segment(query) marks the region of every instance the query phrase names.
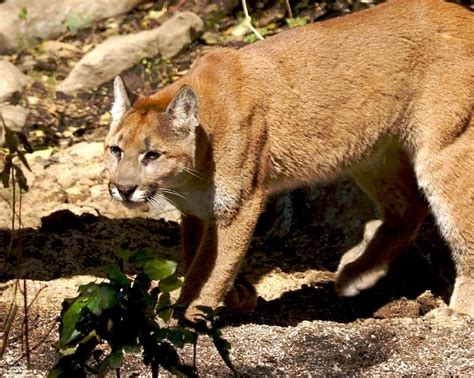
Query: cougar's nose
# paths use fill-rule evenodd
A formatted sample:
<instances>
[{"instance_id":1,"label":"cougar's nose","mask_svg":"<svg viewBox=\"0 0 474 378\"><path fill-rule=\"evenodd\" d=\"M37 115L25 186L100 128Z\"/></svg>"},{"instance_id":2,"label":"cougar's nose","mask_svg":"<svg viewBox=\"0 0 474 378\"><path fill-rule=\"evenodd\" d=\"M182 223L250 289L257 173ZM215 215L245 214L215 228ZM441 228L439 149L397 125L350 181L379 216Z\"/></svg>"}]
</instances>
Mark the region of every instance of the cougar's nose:
<instances>
[{"instance_id":1,"label":"cougar's nose","mask_svg":"<svg viewBox=\"0 0 474 378\"><path fill-rule=\"evenodd\" d=\"M135 186L131 185L124 185L116 184L117 189L119 192L125 199L129 200L132 195L136 189L137 188L136 184Z\"/></svg>"}]
</instances>

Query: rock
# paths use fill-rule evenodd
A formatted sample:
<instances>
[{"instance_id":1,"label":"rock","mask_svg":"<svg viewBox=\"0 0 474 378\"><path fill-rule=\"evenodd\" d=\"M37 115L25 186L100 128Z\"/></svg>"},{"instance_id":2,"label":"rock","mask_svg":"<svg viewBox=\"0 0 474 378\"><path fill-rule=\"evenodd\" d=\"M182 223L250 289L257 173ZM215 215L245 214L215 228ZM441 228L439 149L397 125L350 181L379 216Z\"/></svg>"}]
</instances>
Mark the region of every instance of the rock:
<instances>
[{"instance_id":1,"label":"rock","mask_svg":"<svg viewBox=\"0 0 474 378\"><path fill-rule=\"evenodd\" d=\"M384 305L377 310L373 314L375 318L383 319L398 318L418 318L420 315L420 304L415 301L406 299L402 297L402 298L392 301Z\"/></svg>"},{"instance_id":2,"label":"rock","mask_svg":"<svg viewBox=\"0 0 474 378\"><path fill-rule=\"evenodd\" d=\"M159 27L155 29L134 34L110 37L82 58L64 81L57 87L57 91L69 94L94 88L112 79L118 74L140 62L143 58L161 55L170 58L177 54L190 43L203 29L203 21L195 14L190 12L177 13Z\"/></svg>"},{"instance_id":3,"label":"rock","mask_svg":"<svg viewBox=\"0 0 474 378\"><path fill-rule=\"evenodd\" d=\"M19 98L21 93L28 83L28 77L26 76L12 64L5 60L0 60L0 104L15 98Z\"/></svg>"},{"instance_id":4,"label":"rock","mask_svg":"<svg viewBox=\"0 0 474 378\"><path fill-rule=\"evenodd\" d=\"M27 117L28 113L28 110L18 105L4 105L0 107L0 112L4 120L6 126L15 131L21 132L26 122Z\"/></svg>"},{"instance_id":5,"label":"rock","mask_svg":"<svg viewBox=\"0 0 474 378\"><path fill-rule=\"evenodd\" d=\"M128 11L141 2L141 0L122 0L118 1L112 0L70 0L66 1L60 0L8 0L0 5L0 49L0 54L36 43L41 40L54 38L65 32L68 27L76 30L87 26L94 21L118 15Z\"/></svg>"},{"instance_id":6,"label":"rock","mask_svg":"<svg viewBox=\"0 0 474 378\"><path fill-rule=\"evenodd\" d=\"M45 41L41 46L42 49L50 55L62 58L71 58L75 56L80 52L80 49L71 43L66 43L55 40Z\"/></svg>"},{"instance_id":7,"label":"rock","mask_svg":"<svg viewBox=\"0 0 474 378\"><path fill-rule=\"evenodd\" d=\"M78 161L83 163L88 162L93 159L97 157L102 158L104 151L104 146L102 142L80 142L70 147L65 155L65 156L69 157L77 162Z\"/></svg>"}]
</instances>

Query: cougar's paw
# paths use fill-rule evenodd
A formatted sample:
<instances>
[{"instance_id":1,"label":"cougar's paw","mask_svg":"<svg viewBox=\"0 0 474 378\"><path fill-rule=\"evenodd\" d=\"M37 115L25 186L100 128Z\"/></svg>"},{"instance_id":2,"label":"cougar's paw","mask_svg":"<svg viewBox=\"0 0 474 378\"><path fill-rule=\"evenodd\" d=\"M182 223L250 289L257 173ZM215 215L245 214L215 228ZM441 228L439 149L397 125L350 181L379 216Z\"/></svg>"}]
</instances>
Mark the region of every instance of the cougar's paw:
<instances>
[{"instance_id":1,"label":"cougar's paw","mask_svg":"<svg viewBox=\"0 0 474 378\"><path fill-rule=\"evenodd\" d=\"M240 276L235 282L233 287L231 289L227 294L224 301L226 306L231 310L237 312L250 312L254 311L257 305L257 293L253 285L244 278Z\"/></svg>"},{"instance_id":2,"label":"cougar's paw","mask_svg":"<svg viewBox=\"0 0 474 378\"><path fill-rule=\"evenodd\" d=\"M193 325L200 324L204 325L208 329L212 328L212 323L204 312L198 308L194 305L190 305L186 310L184 314L184 319L189 322L195 324Z\"/></svg>"},{"instance_id":3,"label":"cougar's paw","mask_svg":"<svg viewBox=\"0 0 474 378\"><path fill-rule=\"evenodd\" d=\"M388 266L382 266L363 271L356 268L356 264L352 263L345 266L337 272L335 287L337 294L341 296L348 297L354 296L358 294L363 290L367 289L375 285L378 280L382 277L385 276L388 270Z\"/></svg>"}]
</instances>

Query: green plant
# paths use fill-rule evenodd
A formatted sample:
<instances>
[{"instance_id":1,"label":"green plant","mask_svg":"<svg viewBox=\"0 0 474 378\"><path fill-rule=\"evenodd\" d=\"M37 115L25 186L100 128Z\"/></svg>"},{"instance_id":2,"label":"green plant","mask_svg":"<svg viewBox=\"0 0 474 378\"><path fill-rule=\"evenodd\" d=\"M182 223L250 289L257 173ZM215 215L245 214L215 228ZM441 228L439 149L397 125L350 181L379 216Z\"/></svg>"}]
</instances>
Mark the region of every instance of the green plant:
<instances>
[{"instance_id":1,"label":"green plant","mask_svg":"<svg viewBox=\"0 0 474 378\"><path fill-rule=\"evenodd\" d=\"M27 19L28 13L28 12L27 8L22 7L18 15L19 19L25 21Z\"/></svg>"},{"instance_id":2,"label":"green plant","mask_svg":"<svg viewBox=\"0 0 474 378\"><path fill-rule=\"evenodd\" d=\"M186 365L181 362L176 348L181 348L188 344L195 345L199 335L208 335L213 341L220 355L235 375L238 375L229 358L230 345L222 336L220 330L215 325L215 314L212 309L203 307L201 309L205 315L205 322L184 326L180 315L183 308L171 302L170 293L180 287L182 283L176 274L176 262L158 259L150 249L142 249L134 253L120 248L116 253L119 261L109 266L105 272L109 282L97 283L90 283L79 288L80 294L75 298L64 301L61 314L59 347L63 356L50 372L49 377L84 376L91 373L102 376L110 369L116 369L118 374L126 352L142 350L143 363L151 367L152 376L157 377L160 366L176 375L197 376L196 366ZM138 272L133 280L123 272L125 263ZM181 321L175 325L170 321L173 316ZM155 280L159 280L155 286L151 283ZM104 345L108 347L104 353Z\"/></svg>"},{"instance_id":3,"label":"green plant","mask_svg":"<svg viewBox=\"0 0 474 378\"><path fill-rule=\"evenodd\" d=\"M250 34L249 34L244 37L244 42L249 43L253 43L261 39L254 33ZM258 32L260 36L265 37L271 34L271 30L267 27L261 27L263 28L258 28L256 29Z\"/></svg>"},{"instance_id":4,"label":"green plant","mask_svg":"<svg viewBox=\"0 0 474 378\"><path fill-rule=\"evenodd\" d=\"M11 229L10 240L7 247L7 257L10 257L14 250L17 263L15 289L15 293L10 306L3 329L4 333L3 342L0 348L0 359L2 358L7 346L8 336L10 331L18 309L16 301L16 289L20 284L20 268L22 255L21 250L18 245L14 247L15 232L22 228L21 216L22 212L22 192L28 190L27 180L20 165L14 162L17 157L30 172L31 170L24 154L34 152L26 137L21 133L13 131L6 126L0 111L0 163L3 167L0 176L4 188L9 188L12 182L11 217ZM23 278L23 290L22 295L23 299L24 311L23 331L25 336L25 354L28 368L30 364L29 327L28 311L27 288L26 279ZM17 196L17 185L20 192ZM1 147L6 146L6 151Z\"/></svg>"},{"instance_id":5,"label":"green plant","mask_svg":"<svg viewBox=\"0 0 474 378\"><path fill-rule=\"evenodd\" d=\"M4 188L9 188L10 184L10 181L16 182L22 191L27 191L28 189L27 180L20 165L16 164L14 160L17 156L26 168L31 171L31 169L24 154L34 152L26 137L22 133L13 131L4 124L3 118L0 113L0 128L3 129L2 134L7 151L6 155L4 157L4 166L2 171L0 174L1 180Z\"/></svg>"},{"instance_id":6,"label":"green plant","mask_svg":"<svg viewBox=\"0 0 474 378\"><path fill-rule=\"evenodd\" d=\"M294 18L287 18L286 21L287 25L291 28L299 27L304 26L309 22L309 19L304 17L298 17Z\"/></svg>"},{"instance_id":7,"label":"green plant","mask_svg":"<svg viewBox=\"0 0 474 378\"><path fill-rule=\"evenodd\" d=\"M27 22L28 14L28 9L24 7L22 7L19 12L18 15L18 19L19 17L21 27L20 28L20 34L19 34L16 48L17 52L20 52L26 50L29 46L29 40L26 31Z\"/></svg>"},{"instance_id":8,"label":"green plant","mask_svg":"<svg viewBox=\"0 0 474 378\"><path fill-rule=\"evenodd\" d=\"M70 13L66 18L64 22L64 24L72 35L76 35L77 31L86 27L90 24L91 20L90 16L83 15L75 13Z\"/></svg>"}]
</instances>

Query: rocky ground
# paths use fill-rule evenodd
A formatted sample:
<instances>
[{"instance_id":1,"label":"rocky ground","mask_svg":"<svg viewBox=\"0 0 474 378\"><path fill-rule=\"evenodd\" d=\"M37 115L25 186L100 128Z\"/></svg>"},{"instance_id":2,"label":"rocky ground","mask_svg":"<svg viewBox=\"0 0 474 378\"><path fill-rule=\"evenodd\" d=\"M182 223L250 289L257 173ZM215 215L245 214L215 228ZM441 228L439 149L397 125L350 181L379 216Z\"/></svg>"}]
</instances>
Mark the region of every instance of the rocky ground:
<instances>
[{"instance_id":1,"label":"rocky ground","mask_svg":"<svg viewBox=\"0 0 474 378\"><path fill-rule=\"evenodd\" d=\"M0 4L0 110L8 127L26 133L35 151L27 156L32 172L24 169L30 188L15 205L17 215L21 211L22 230L17 231L9 253L13 193L11 189L0 189L0 332L5 351L0 361L0 374L7 376L44 376L57 359L57 318L64 298L75 296L79 285L104 278L104 268L113 258L113 251L118 247L134 249L152 245L160 256L177 260L179 255L178 216L171 210L160 221L148 209L126 210L109 199L102 162L102 141L110 121L111 79L120 72L134 92L148 93L183 75L195 58L218 46L238 47L256 40L238 20L234 2L180 1L165 9L160 2L134 1L78 1L72 9L64 6L68 2L9 0ZM300 190L283 197L272 199L260 223L242 271L256 286L261 297L256 312L245 316L225 313L221 320L226 338L232 343L232 358L243 375L413 375L474 375L474 322L468 319L428 320L423 316L432 308L443 306L451 291L454 273L448 250L439 235L432 219L428 218L417 238L395 263L390 272L376 287L352 299L338 299L333 290L334 272L341 254L361 241L364 223L377 217L372 205L349 179L343 178L335 182ZM250 8L262 34L268 35L315 20L352 11L368 3L346 2L294 6L295 19L287 24L285 4L263 1ZM198 368L201 375L230 375L208 340L202 339L198 346ZM26 282L28 302L30 365L26 362L22 294ZM129 355L122 371L127 375L150 375L136 355ZM12 303L20 305L10 328L4 325ZM55 5L54 17L46 23L47 9ZM181 354L185 361L190 361L191 351L185 348Z\"/></svg>"}]
</instances>

